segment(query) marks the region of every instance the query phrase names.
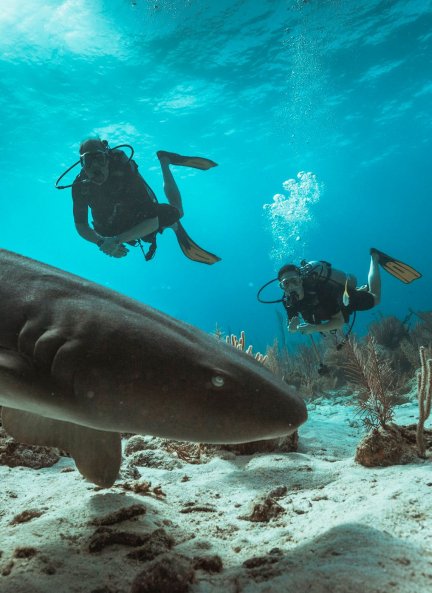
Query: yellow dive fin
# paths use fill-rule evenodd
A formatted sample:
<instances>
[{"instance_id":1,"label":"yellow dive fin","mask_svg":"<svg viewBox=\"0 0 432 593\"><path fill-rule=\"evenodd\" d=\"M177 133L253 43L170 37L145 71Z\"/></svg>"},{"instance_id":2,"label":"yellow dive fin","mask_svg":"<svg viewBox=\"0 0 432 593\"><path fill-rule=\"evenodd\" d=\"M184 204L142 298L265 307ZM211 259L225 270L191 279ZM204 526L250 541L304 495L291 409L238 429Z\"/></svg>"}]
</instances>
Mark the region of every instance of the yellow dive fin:
<instances>
[{"instance_id":1,"label":"yellow dive fin","mask_svg":"<svg viewBox=\"0 0 432 593\"><path fill-rule=\"evenodd\" d=\"M401 281L405 283L409 283L423 276L412 267L374 248L371 248L369 253L378 255L378 261L382 268Z\"/></svg>"},{"instance_id":2,"label":"yellow dive fin","mask_svg":"<svg viewBox=\"0 0 432 593\"><path fill-rule=\"evenodd\" d=\"M188 235L180 222L177 222L177 228L175 232L179 245L185 256L194 261L210 265L222 260L219 257L203 249L194 242Z\"/></svg>"},{"instance_id":3,"label":"yellow dive fin","mask_svg":"<svg viewBox=\"0 0 432 593\"><path fill-rule=\"evenodd\" d=\"M203 157L191 156L185 156L175 153L164 151L158 151L157 154L158 158L165 157L169 158L170 164L184 166L198 169L203 170L207 170L213 167L217 166L217 163L209 159Z\"/></svg>"}]
</instances>

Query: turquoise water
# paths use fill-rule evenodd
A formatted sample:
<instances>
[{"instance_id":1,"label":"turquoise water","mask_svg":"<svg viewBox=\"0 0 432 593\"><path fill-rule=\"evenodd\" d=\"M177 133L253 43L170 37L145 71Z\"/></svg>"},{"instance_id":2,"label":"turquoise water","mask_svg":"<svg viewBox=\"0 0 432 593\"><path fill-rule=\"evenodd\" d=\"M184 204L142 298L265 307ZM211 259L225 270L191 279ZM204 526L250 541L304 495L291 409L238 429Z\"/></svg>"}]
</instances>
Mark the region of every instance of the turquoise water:
<instances>
[{"instance_id":1,"label":"turquoise water","mask_svg":"<svg viewBox=\"0 0 432 593\"><path fill-rule=\"evenodd\" d=\"M366 283L370 246L375 246L415 266L425 276L407 287L384 273L382 302L378 309L357 315L356 330L362 332L378 313L405 316L408 309L431 309L430 271L432 92L432 2L428 0L373 1L293 0L152 0L14 0L2 3L0 18L1 190L1 246L70 271L120 291L210 332L217 322L225 331L247 331L247 339L262 350L278 333L276 313L282 305L260 305L255 298L258 289L284 262L324 258ZM140 170L161 201L165 201L156 149L208 156L220 165L206 172L173 167L183 198L185 228L197 243L222 257L222 262L209 267L186 260L169 230L160 238L156 258L147 264L137 248L123 260L111 260L80 238L74 229L70 190L56 191L54 181L77 157L80 140L96 133L112 144L132 143Z\"/></svg>"}]
</instances>

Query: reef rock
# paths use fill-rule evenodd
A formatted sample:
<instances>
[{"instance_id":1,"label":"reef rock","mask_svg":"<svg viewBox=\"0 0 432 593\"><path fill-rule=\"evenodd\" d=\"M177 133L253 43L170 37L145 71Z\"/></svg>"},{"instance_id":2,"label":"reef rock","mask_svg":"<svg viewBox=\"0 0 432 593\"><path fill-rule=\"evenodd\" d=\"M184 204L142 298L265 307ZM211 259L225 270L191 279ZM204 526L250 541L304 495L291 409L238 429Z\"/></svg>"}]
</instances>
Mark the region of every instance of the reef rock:
<instances>
[{"instance_id":1,"label":"reef rock","mask_svg":"<svg viewBox=\"0 0 432 593\"><path fill-rule=\"evenodd\" d=\"M21 444L17 442L6 434L3 428L0 428L0 465L5 465L9 467L13 467L22 466L37 469L51 466L58 462L60 458L60 450L53 448Z\"/></svg>"},{"instance_id":2,"label":"reef rock","mask_svg":"<svg viewBox=\"0 0 432 593\"><path fill-rule=\"evenodd\" d=\"M404 426L398 426L394 423L385 428L381 427L372 429L370 433L366 435L357 448L355 456L355 461L367 467L386 466L411 463L419 459L416 447L416 425ZM432 444L432 431L425 431L425 438L429 448Z\"/></svg>"}]
</instances>

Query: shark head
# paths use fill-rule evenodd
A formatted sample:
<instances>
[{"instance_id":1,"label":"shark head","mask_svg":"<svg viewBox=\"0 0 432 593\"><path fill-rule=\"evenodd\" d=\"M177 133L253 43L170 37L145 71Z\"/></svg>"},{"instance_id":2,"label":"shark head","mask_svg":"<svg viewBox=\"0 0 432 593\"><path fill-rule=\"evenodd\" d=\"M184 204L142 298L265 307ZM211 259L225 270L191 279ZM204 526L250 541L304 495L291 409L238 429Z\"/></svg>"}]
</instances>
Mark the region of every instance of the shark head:
<instances>
[{"instance_id":1,"label":"shark head","mask_svg":"<svg viewBox=\"0 0 432 593\"><path fill-rule=\"evenodd\" d=\"M306 407L303 400L261 363L249 355L194 328L147 308L147 315L143 323L148 324L150 310L152 327L142 330L143 342L132 331L139 323L135 318L131 319L131 334L126 333L115 348L115 355L109 348L99 361L83 360L83 368L77 367L75 375L75 399L82 402L87 420L111 430L149 434L176 439L212 443L236 443L288 435L297 429L307 418ZM159 328L157 339L148 341L156 324ZM116 398L110 397L108 408L106 402L108 393L117 393ZM127 335L133 335L133 344L128 342ZM125 331L126 315L121 319ZM118 330L112 334L119 336Z\"/></svg>"},{"instance_id":2,"label":"shark head","mask_svg":"<svg viewBox=\"0 0 432 593\"><path fill-rule=\"evenodd\" d=\"M238 443L287 435L296 430L307 418L306 407L302 399L254 358L195 328L150 307L100 286L62 271L11 253L0 251L0 292L3 314L0 318L0 405L4 406L3 419L5 429L20 442L57 446L70 452L83 475L102 486L110 485L115 479L121 453L119 433L128 432L207 443Z\"/></svg>"}]
</instances>

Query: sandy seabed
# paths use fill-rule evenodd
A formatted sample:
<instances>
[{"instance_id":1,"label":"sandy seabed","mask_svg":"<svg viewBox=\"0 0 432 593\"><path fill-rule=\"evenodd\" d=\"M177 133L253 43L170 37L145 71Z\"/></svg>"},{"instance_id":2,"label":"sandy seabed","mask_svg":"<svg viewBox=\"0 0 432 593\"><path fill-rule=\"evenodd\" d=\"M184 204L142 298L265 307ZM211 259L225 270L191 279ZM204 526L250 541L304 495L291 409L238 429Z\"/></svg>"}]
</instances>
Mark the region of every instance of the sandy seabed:
<instances>
[{"instance_id":1,"label":"sandy seabed","mask_svg":"<svg viewBox=\"0 0 432 593\"><path fill-rule=\"evenodd\" d=\"M187 463L163 448L146 449L124 458L121 477L111 489L101 490L84 480L67 457L42 470L0 466L0 593L142 593L146 592L247 593L426 593L432 590L432 460L371 470L354 463L354 452L363 432L354 422L354 410L345 398L322 399L309 406L309 420L300 430L299 452L239 456L226 452L203 458L199 464ZM413 401L397 408L396 419L400 424L412 424L417 419L417 404ZM124 488L136 488L145 480L151 483L145 493ZM156 573L166 575L156 586L149 576ZM147 437L149 448L159 441Z\"/></svg>"}]
</instances>

